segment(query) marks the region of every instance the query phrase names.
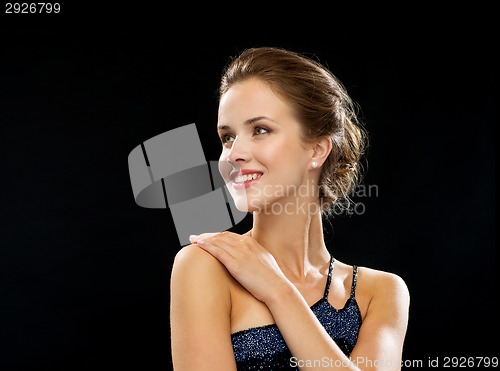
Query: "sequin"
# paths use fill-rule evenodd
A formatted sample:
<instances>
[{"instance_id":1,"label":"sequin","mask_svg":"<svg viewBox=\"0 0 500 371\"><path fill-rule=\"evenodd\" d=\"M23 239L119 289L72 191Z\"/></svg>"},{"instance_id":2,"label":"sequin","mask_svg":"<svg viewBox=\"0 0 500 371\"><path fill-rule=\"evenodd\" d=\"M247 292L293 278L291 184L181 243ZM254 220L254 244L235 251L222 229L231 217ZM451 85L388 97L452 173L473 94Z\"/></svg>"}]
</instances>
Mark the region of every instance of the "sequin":
<instances>
[{"instance_id":1,"label":"sequin","mask_svg":"<svg viewBox=\"0 0 500 371\"><path fill-rule=\"evenodd\" d=\"M237 370L298 370L293 361L293 356L287 346L283 337L276 324L269 324L236 332L231 335L232 345L237 366ZM310 307L313 312L329 334L346 356L350 355L356 343L362 320L360 311L355 298L355 293L357 274L357 266L354 266L351 293L344 306L340 309L334 308L327 299L331 282L334 260L332 256L327 281L323 297Z\"/></svg>"}]
</instances>

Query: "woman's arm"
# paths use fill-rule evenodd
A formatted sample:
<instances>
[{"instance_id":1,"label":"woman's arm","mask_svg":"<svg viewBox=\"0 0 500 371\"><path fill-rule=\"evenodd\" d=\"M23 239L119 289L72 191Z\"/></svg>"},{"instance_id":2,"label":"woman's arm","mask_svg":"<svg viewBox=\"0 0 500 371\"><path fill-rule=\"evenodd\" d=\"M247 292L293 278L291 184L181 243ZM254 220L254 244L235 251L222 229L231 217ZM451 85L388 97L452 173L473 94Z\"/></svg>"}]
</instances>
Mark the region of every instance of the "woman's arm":
<instances>
[{"instance_id":1,"label":"woman's arm","mask_svg":"<svg viewBox=\"0 0 500 371\"><path fill-rule=\"evenodd\" d=\"M268 299L266 303L271 311L284 338L293 355L304 364L317 362L323 366L317 369L325 369L323 360L333 366L344 366L337 369L386 370L400 370L403 344L407 327L409 306L409 293L406 285L401 278L393 274L363 268L358 271L358 290L365 281L371 286L369 290L374 293L361 327L356 346L348 359L326 333L309 308L298 290L289 287L284 289L273 298ZM317 368L302 368L313 371Z\"/></svg>"},{"instance_id":2,"label":"woman's arm","mask_svg":"<svg viewBox=\"0 0 500 371\"><path fill-rule=\"evenodd\" d=\"M376 365L378 364L378 369L389 370L400 370L402 358L403 346L408 324L409 315L410 295L406 283L397 275L365 268L361 268L358 272L358 286L365 284L370 286L369 291L374 293L371 300L360 330L357 343L351 354L351 358L356 361L361 369L377 369Z\"/></svg>"},{"instance_id":3,"label":"woman's arm","mask_svg":"<svg viewBox=\"0 0 500 371\"><path fill-rule=\"evenodd\" d=\"M178 252L174 261L171 277L171 305L170 310L172 358L175 371L212 370L236 370L230 335L230 310L231 306L229 282L229 274L222 264L209 254L196 246L188 245Z\"/></svg>"}]
</instances>

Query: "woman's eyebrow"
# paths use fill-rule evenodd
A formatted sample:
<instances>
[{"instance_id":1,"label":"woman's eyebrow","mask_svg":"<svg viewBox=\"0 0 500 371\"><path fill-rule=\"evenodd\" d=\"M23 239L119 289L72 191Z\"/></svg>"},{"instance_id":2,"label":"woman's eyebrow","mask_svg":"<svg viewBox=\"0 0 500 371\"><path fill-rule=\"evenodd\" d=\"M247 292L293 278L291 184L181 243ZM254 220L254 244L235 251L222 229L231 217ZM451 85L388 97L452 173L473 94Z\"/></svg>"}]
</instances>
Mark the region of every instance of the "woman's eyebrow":
<instances>
[{"instance_id":1,"label":"woman's eyebrow","mask_svg":"<svg viewBox=\"0 0 500 371\"><path fill-rule=\"evenodd\" d=\"M271 119L265 116L258 116L247 120L245 120L244 125L249 125L254 123L260 120L264 119L275 122ZM222 125L218 125L217 128L219 130L226 130L230 129L230 126L225 124L220 124Z\"/></svg>"}]
</instances>

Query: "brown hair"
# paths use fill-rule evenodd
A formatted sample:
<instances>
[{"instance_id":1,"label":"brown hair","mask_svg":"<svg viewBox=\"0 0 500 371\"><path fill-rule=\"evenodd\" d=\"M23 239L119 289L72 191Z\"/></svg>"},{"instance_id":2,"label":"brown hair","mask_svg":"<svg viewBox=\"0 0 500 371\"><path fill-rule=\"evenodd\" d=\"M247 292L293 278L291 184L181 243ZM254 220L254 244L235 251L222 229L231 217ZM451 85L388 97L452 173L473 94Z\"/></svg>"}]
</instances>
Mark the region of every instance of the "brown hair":
<instances>
[{"instance_id":1,"label":"brown hair","mask_svg":"<svg viewBox=\"0 0 500 371\"><path fill-rule=\"evenodd\" d=\"M248 48L230 61L223 72L219 88L219 98L234 84L250 78L257 78L267 83L274 92L287 100L293 109L298 120L303 126L304 141L312 140L324 136L330 136L332 143L332 151L323 165L319 180L320 198L324 215L330 215L334 210L350 208L351 202L349 194L361 179L361 170L360 161L366 147L368 138L356 112L357 107L347 93L343 85L330 71L317 61L295 52L275 47Z\"/></svg>"}]
</instances>

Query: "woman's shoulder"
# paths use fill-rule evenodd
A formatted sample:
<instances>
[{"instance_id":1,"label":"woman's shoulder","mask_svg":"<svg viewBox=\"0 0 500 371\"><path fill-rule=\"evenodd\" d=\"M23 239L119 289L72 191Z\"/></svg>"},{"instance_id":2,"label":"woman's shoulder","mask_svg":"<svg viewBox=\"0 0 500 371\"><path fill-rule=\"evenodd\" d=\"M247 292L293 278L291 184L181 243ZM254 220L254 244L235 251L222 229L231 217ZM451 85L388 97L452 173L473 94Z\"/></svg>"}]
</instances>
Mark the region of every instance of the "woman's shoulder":
<instances>
[{"instance_id":1,"label":"woman's shoulder","mask_svg":"<svg viewBox=\"0 0 500 371\"><path fill-rule=\"evenodd\" d=\"M401 275L392 272L363 266L358 268L358 289L363 290L365 294L369 293L371 303L375 299L379 301L399 303L400 305L407 306L409 302L410 293L406 282Z\"/></svg>"},{"instance_id":2,"label":"woman's shoulder","mask_svg":"<svg viewBox=\"0 0 500 371\"><path fill-rule=\"evenodd\" d=\"M215 287L223 287L225 283L228 285L229 273L222 263L221 263L209 253L199 247L195 244L190 244L181 248L176 254L174 258L172 270L172 277L179 278L186 280L203 283L205 287L212 282Z\"/></svg>"},{"instance_id":3,"label":"woman's shoulder","mask_svg":"<svg viewBox=\"0 0 500 371\"><path fill-rule=\"evenodd\" d=\"M373 288L385 287L387 288L388 286L401 289L408 289L405 280L399 275L395 273L383 270L362 266L358 267L358 268L358 276L362 276Z\"/></svg>"},{"instance_id":4,"label":"woman's shoulder","mask_svg":"<svg viewBox=\"0 0 500 371\"><path fill-rule=\"evenodd\" d=\"M210 264L217 260L204 250L200 248L195 244L188 244L180 249L175 255L174 260L174 264L184 264L189 263L200 264L198 263L205 264Z\"/></svg>"},{"instance_id":5,"label":"woman's shoulder","mask_svg":"<svg viewBox=\"0 0 500 371\"><path fill-rule=\"evenodd\" d=\"M350 285L353 278L354 271L356 271L356 276L357 288L366 290L368 292L374 292L386 289L390 287L401 290L407 290L407 285L403 278L399 275L395 273L365 266L356 265L352 265L336 260L336 269L341 272L341 275L345 277L346 286Z\"/></svg>"}]
</instances>

